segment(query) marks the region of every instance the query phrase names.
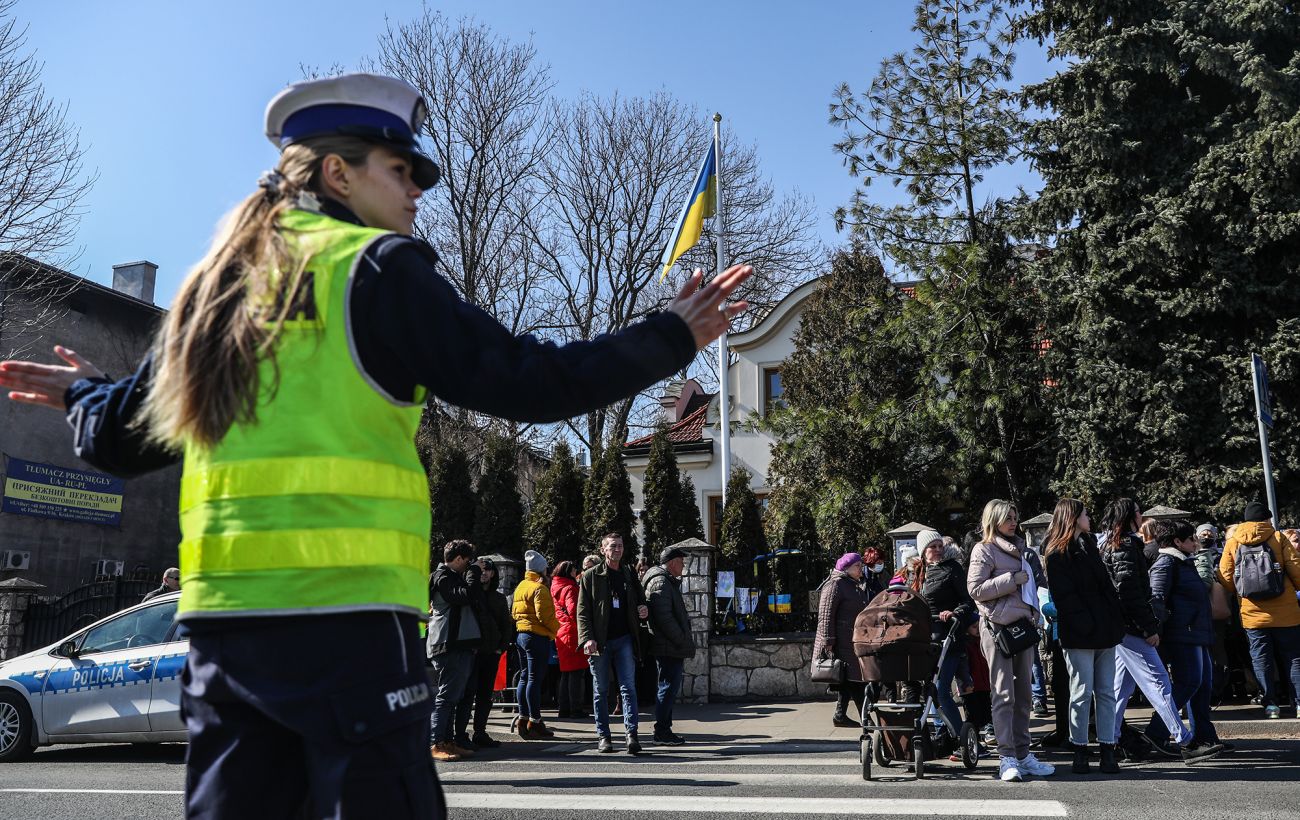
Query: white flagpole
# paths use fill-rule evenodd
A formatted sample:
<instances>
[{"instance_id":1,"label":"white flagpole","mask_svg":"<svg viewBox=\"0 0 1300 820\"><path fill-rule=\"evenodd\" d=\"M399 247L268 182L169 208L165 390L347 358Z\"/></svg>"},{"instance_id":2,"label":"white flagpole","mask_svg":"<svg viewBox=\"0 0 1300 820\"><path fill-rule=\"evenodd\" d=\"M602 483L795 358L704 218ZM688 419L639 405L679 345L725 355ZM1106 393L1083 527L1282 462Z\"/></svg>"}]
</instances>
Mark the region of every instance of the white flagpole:
<instances>
[{"instance_id":1,"label":"white flagpole","mask_svg":"<svg viewBox=\"0 0 1300 820\"><path fill-rule=\"evenodd\" d=\"M727 334L725 329L717 341L719 384L719 417L722 481L722 502L725 509L726 489L730 474L730 404L729 399ZM724 203L723 196L723 168L720 133L721 113L714 113L714 139L716 186L715 220L716 248L716 276L720 276L726 267ZM725 303L720 309L725 309Z\"/></svg>"}]
</instances>

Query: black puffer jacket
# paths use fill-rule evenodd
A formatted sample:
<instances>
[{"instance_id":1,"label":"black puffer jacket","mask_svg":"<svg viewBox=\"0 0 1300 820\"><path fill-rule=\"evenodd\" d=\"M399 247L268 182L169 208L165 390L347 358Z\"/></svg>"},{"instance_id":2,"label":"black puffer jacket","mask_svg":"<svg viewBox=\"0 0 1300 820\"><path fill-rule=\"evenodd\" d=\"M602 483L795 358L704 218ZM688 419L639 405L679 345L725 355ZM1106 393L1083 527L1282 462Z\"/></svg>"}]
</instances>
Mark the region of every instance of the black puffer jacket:
<instances>
[{"instance_id":1,"label":"black puffer jacket","mask_svg":"<svg viewBox=\"0 0 1300 820\"><path fill-rule=\"evenodd\" d=\"M966 571L958 559L946 559L937 563L926 566L921 594L929 606L934 627L932 631L939 631L945 634L950 626L940 620L940 612L952 611L955 617L966 621L974 611L974 604L967 589L966 580Z\"/></svg>"},{"instance_id":2,"label":"black puffer jacket","mask_svg":"<svg viewBox=\"0 0 1300 820\"><path fill-rule=\"evenodd\" d=\"M1082 534L1064 550L1049 554L1043 559L1056 614L1059 639L1063 648L1090 649L1105 649L1119 644L1126 633L1120 601L1110 576L1092 537L1087 534Z\"/></svg>"},{"instance_id":3,"label":"black puffer jacket","mask_svg":"<svg viewBox=\"0 0 1300 820\"><path fill-rule=\"evenodd\" d=\"M1161 624L1152 607L1148 564L1144 554L1144 545L1139 535L1129 532L1116 544L1111 542L1110 533L1102 533L1098 538L1098 544L1104 562L1118 595L1126 633L1145 639L1161 632Z\"/></svg>"}]
</instances>

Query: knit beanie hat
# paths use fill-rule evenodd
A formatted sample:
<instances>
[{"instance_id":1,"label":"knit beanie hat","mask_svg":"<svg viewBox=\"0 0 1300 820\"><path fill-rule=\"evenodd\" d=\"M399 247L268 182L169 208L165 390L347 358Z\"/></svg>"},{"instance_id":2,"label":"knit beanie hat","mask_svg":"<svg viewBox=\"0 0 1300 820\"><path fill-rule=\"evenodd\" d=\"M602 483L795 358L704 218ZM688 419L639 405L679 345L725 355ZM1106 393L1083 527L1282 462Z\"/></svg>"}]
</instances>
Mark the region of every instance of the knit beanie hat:
<instances>
[{"instance_id":1,"label":"knit beanie hat","mask_svg":"<svg viewBox=\"0 0 1300 820\"><path fill-rule=\"evenodd\" d=\"M837 561L835 567L839 572L846 572L852 566L863 561L862 556L855 552L850 552L842 555Z\"/></svg>"},{"instance_id":2,"label":"knit beanie hat","mask_svg":"<svg viewBox=\"0 0 1300 820\"><path fill-rule=\"evenodd\" d=\"M928 545L935 541L942 541L942 537L937 531L931 530L924 530L917 535L916 544L916 548L919 554L923 554Z\"/></svg>"},{"instance_id":3,"label":"knit beanie hat","mask_svg":"<svg viewBox=\"0 0 1300 820\"><path fill-rule=\"evenodd\" d=\"M1244 512L1244 520L1248 522L1260 522L1271 521L1272 517L1272 513L1267 506L1259 501L1252 501L1246 505Z\"/></svg>"},{"instance_id":4,"label":"knit beanie hat","mask_svg":"<svg viewBox=\"0 0 1300 820\"><path fill-rule=\"evenodd\" d=\"M534 572L540 575L545 573L548 565L547 559L541 554L533 550L528 550L524 556L525 567L527 571Z\"/></svg>"}]
</instances>

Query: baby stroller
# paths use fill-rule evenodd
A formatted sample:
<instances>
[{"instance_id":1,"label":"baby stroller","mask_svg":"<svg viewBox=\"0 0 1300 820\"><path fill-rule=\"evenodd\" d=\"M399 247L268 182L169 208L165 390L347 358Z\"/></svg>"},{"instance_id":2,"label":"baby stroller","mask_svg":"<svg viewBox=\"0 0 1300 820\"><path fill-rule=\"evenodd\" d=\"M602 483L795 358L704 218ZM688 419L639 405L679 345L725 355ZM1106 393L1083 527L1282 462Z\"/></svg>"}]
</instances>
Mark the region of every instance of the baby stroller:
<instances>
[{"instance_id":1,"label":"baby stroller","mask_svg":"<svg viewBox=\"0 0 1300 820\"><path fill-rule=\"evenodd\" d=\"M925 778L925 762L947 757L958 750L966 770L974 770L979 760L978 730L966 721L954 732L945 726L937 703L938 671L944 658L964 635L964 625L955 617L945 638L938 649L930 641L930 610L922 598L904 586L893 586L878 595L857 618L854 630L854 649L867 686L863 709L860 755L863 780L870 780L872 760L884 768L896 762L911 762L915 779Z\"/></svg>"}]
</instances>

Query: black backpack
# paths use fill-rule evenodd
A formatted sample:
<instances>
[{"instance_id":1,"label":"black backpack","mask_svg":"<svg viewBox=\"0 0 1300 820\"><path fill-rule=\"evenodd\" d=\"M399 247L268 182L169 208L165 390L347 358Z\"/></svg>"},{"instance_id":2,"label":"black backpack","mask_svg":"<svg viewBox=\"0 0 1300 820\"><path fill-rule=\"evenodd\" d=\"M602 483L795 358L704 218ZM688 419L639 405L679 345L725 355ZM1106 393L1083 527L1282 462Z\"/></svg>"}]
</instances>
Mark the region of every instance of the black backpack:
<instances>
[{"instance_id":1,"label":"black backpack","mask_svg":"<svg viewBox=\"0 0 1300 820\"><path fill-rule=\"evenodd\" d=\"M1268 600L1282 595L1285 590L1285 583L1281 566L1275 558L1267 540L1257 544L1239 544L1234 557L1234 584L1240 597L1253 601Z\"/></svg>"}]
</instances>

